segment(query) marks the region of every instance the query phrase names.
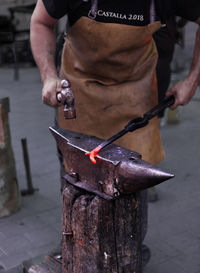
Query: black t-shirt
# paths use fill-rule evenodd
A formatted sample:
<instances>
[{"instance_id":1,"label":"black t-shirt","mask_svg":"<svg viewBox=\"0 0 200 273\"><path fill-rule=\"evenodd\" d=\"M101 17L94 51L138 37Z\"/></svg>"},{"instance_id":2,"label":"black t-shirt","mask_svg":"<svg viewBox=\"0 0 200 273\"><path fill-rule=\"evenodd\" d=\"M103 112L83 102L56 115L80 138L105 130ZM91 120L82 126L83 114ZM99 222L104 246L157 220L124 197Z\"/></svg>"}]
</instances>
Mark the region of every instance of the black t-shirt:
<instances>
[{"instance_id":1,"label":"black t-shirt","mask_svg":"<svg viewBox=\"0 0 200 273\"><path fill-rule=\"evenodd\" d=\"M150 21L150 4L151 0L112 0L99 0L98 5L97 12L95 20L101 22L115 23L131 25L138 26L143 26L147 25ZM180 16L190 21L194 21L200 17L200 0L155 0L156 19L161 21L163 24L168 19L173 16ZM87 16L91 8L91 0L42 0L48 13L51 17L58 19L68 14L70 25L73 25L79 18L83 16Z\"/></svg>"}]
</instances>

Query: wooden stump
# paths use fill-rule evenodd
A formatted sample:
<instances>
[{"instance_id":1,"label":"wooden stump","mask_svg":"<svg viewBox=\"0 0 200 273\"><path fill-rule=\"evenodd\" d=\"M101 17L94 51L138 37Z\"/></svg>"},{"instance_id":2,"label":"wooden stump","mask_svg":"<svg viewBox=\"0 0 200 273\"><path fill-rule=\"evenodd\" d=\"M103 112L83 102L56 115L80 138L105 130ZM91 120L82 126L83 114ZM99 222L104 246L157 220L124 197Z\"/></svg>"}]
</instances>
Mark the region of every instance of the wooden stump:
<instances>
[{"instance_id":1,"label":"wooden stump","mask_svg":"<svg viewBox=\"0 0 200 273\"><path fill-rule=\"evenodd\" d=\"M8 116L9 108L9 98L0 99L0 218L6 216L10 215L18 210L20 206L18 186L16 174L15 163L11 144L9 124Z\"/></svg>"},{"instance_id":2,"label":"wooden stump","mask_svg":"<svg viewBox=\"0 0 200 273\"><path fill-rule=\"evenodd\" d=\"M68 184L63 191L63 235L62 258L63 262L62 273L70 273L74 272L79 273L142 273L141 247L146 231L146 193L142 192L135 194L124 196L112 201L108 201L96 196L77 189Z\"/></svg>"}]
</instances>

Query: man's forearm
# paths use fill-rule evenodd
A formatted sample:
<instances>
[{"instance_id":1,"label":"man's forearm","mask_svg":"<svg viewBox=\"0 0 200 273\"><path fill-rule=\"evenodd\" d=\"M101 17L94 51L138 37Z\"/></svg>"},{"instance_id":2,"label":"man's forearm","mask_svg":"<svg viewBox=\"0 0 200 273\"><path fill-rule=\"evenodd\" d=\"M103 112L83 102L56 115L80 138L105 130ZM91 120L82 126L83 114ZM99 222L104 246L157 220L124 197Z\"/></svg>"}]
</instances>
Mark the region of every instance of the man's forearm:
<instances>
[{"instance_id":1,"label":"man's forearm","mask_svg":"<svg viewBox=\"0 0 200 273\"><path fill-rule=\"evenodd\" d=\"M197 30L194 48L194 51L192 61L190 72L188 76L194 84L196 87L199 83L200 85L200 24ZM200 18L199 20L199 25L200 23Z\"/></svg>"},{"instance_id":2,"label":"man's forearm","mask_svg":"<svg viewBox=\"0 0 200 273\"><path fill-rule=\"evenodd\" d=\"M175 97L175 102L171 109L175 109L177 106L182 105L186 105L191 99L195 93L196 90L200 82L200 18L196 21L199 25L198 29L197 29L195 42L192 61L191 67L188 76L183 80L179 82L178 82L170 88L166 94L166 96L174 95Z\"/></svg>"},{"instance_id":3,"label":"man's forearm","mask_svg":"<svg viewBox=\"0 0 200 273\"><path fill-rule=\"evenodd\" d=\"M41 79L43 83L46 79L50 78L55 77L57 76L56 69L54 61L55 53L55 37L54 33L53 28L49 26L39 22L35 22L33 18L31 21L31 35L30 35L32 51L36 62L40 71Z\"/></svg>"}]
</instances>

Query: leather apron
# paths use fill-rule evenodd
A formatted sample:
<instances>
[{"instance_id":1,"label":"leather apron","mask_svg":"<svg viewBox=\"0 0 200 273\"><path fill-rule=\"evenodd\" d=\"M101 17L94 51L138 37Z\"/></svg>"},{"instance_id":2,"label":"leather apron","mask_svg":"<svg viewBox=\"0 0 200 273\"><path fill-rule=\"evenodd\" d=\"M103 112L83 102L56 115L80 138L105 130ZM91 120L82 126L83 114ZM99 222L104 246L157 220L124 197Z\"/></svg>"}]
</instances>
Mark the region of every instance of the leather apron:
<instances>
[{"instance_id":1,"label":"leather apron","mask_svg":"<svg viewBox=\"0 0 200 273\"><path fill-rule=\"evenodd\" d=\"M61 78L65 78L70 81L75 97L75 103L77 118L73 120L64 120L62 107L59 108L59 123L60 127L74 131L106 139L123 129L126 124L132 119L139 116L143 116L144 113L157 104L157 86L155 74L155 70L157 61L157 49L151 35L161 27L160 22L155 22L142 27L110 23L97 22L86 17L81 17L71 28L67 34L62 57ZM164 157L159 131L158 121L155 117L147 126L132 133L127 134L114 143L115 144L140 153L143 159L153 164L158 164Z\"/></svg>"}]
</instances>

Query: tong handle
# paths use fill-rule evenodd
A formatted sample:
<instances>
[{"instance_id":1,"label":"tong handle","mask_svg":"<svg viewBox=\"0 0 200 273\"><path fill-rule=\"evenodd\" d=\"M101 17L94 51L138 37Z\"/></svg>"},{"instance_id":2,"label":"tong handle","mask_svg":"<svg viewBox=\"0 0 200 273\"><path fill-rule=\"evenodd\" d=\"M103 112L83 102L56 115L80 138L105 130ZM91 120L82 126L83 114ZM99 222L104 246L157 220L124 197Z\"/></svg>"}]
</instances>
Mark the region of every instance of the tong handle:
<instances>
[{"instance_id":1,"label":"tong handle","mask_svg":"<svg viewBox=\"0 0 200 273\"><path fill-rule=\"evenodd\" d=\"M160 103L151 109L147 112L145 113L143 117L139 117L132 120L125 126L125 130L128 132L132 132L137 129L141 128L145 126L149 123L149 119L150 120L156 116L160 113L165 109L168 107L169 107L174 104L175 99L173 95L171 96L166 98Z\"/></svg>"},{"instance_id":2,"label":"tong handle","mask_svg":"<svg viewBox=\"0 0 200 273\"><path fill-rule=\"evenodd\" d=\"M173 95L166 98L159 104L154 107L150 110L144 114L144 118L148 119L149 120L156 116L168 107L172 106L174 104L175 100L174 96Z\"/></svg>"}]
</instances>

